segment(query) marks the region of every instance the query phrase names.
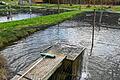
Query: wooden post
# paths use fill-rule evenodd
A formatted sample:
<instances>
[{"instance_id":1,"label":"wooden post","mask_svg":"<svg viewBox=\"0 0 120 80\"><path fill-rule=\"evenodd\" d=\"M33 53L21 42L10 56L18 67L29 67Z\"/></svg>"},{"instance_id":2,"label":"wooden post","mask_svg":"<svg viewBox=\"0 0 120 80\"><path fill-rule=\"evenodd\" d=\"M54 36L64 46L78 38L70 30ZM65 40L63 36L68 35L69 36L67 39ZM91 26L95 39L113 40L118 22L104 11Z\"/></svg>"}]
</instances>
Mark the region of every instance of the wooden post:
<instances>
[{"instance_id":1,"label":"wooden post","mask_svg":"<svg viewBox=\"0 0 120 80\"><path fill-rule=\"evenodd\" d=\"M18 3L19 5L23 5L23 0L19 0Z\"/></svg>"},{"instance_id":2,"label":"wooden post","mask_svg":"<svg viewBox=\"0 0 120 80\"><path fill-rule=\"evenodd\" d=\"M57 0L58 2L57 6L58 4L58 15L59 17L60 9L60 0ZM58 35L58 44L60 44L59 32L59 22L58 24L58 33L57 31Z\"/></svg>"},{"instance_id":3,"label":"wooden post","mask_svg":"<svg viewBox=\"0 0 120 80\"><path fill-rule=\"evenodd\" d=\"M94 9L95 7L95 0L94 1Z\"/></svg>"},{"instance_id":4,"label":"wooden post","mask_svg":"<svg viewBox=\"0 0 120 80\"><path fill-rule=\"evenodd\" d=\"M49 4L52 2L49 0Z\"/></svg>"},{"instance_id":5,"label":"wooden post","mask_svg":"<svg viewBox=\"0 0 120 80\"><path fill-rule=\"evenodd\" d=\"M58 5L57 3L58 7L58 15L60 12L60 0L58 0Z\"/></svg>"},{"instance_id":6,"label":"wooden post","mask_svg":"<svg viewBox=\"0 0 120 80\"><path fill-rule=\"evenodd\" d=\"M81 0L79 0L79 5L80 3L79 10L81 10Z\"/></svg>"},{"instance_id":7,"label":"wooden post","mask_svg":"<svg viewBox=\"0 0 120 80\"><path fill-rule=\"evenodd\" d=\"M29 0L29 5L32 5L32 0Z\"/></svg>"},{"instance_id":8,"label":"wooden post","mask_svg":"<svg viewBox=\"0 0 120 80\"><path fill-rule=\"evenodd\" d=\"M94 43L94 34L95 30L94 32L95 26L96 14L95 8L94 10L94 18L93 23L92 36L92 44L90 52L90 57L92 54Z\"/></svg>"},{"instance_id":9,"label":"wooden post","mask_svg":"<svg viewBox=\"0 0 120 80\"><path fill-rule=\"evenodd\" d=\"M99 30L100 32L100 28L102 20L103 11L102 10L100 14L99 25Z\"/></svg>"},{"instance_id":10,"label":"wooden post","mask_svg":"<svg viewBox=\"0 0 120 80\"><path fill-rule=\"evenodd\" d=\"M72 6L72 0L70 0L70 6Z\"/></svg>"},{"instance_id":11,"label":"wooden post","mask_svg":"<svg viewBox=\"0 0 120 80\"><path fill-rule=\"evenodd\" d=\"M99 24L99 30L100 32L100 28L102 20L103 10L103 0L101 0L101 6L102 6L100 15Z\"/></svg>"},{"instance_id":12,"label":"wooden post","mask_svg":"<svg viewBox=\"0 0 120 80\"><path fill-rule=\"evenodd\" d=\"M103 0L101 0L101 5L103 10Z\"/></svg>"}]
</instances>

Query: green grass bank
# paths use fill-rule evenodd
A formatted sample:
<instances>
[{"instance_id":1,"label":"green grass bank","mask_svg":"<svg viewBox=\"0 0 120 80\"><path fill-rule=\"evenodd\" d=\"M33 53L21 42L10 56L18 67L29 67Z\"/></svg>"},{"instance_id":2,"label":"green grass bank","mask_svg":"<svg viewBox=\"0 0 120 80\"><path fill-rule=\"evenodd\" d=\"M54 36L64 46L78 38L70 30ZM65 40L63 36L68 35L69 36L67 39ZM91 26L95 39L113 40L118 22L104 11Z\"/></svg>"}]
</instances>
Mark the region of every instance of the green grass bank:
<instances>
[{"instance_id":1,"label":"green grass bank","mask_svg":"<svg viewBox=\"0 0 120 80\"><path fill-rule=\"evenodd\" d=\"M78 10L80 9L80 6L78 5L68 6L70 5L62 5L64 4L60 5L60 9L64 8L65 9L71 9L76 11L74 11L66 12L58 14L49 15L40 17L36 17L34 18L28 19L17 21L8 22L0 23L0 49L1 49L6 46L12 44L13 42L30 35L31 34L37 31L46 29L47 28L52 25L54 25L64 21L68 19L70 19L77 15L78 14L85 11L90 11L94 9L94 8L97 9L97 10L101 9L101 6L96 6L96 8L94 6L87 8L89 7L85 7L88 5L83 5L81 6L82 10L83 11ZM1 80L5 79L7 75L7 71L4 66L5 65L6 65L5 59L0 54L0 80ZM53 4L52 5L44 4L36 4L38 5L33 5L30 7L37 8L57 8L57 5ZM111 8L116 11L120 11L120 7L118 6ZM4 9L1 9L0 11L4 11Z\"/></svg>"},{"instance_id":2,"label":"green grass bank","mask_svg":"<svg viewBox=\"0 0 120 80\"><path fill-rule=\"evenodd\" d=\"M32 33L36 32L36 31L45 29L50 26L53 25L57 24L65 20L69 19L73 17L82 11L70 11L72 12L68 12L60 13L59 15L57 14L45 16L32 18L23 20L17 21L8 22L0 23L0 48L1 48L12 43L13 42L18 40L22 38L31 34Z\"/></svg>"},{"instance_id":3,"label":"green grass bank","mask_svg":"<svg viewBox=\"0 0 120 80\"><path fill-rule=\"evenodd\" d=\"M0 49L2 49L6 46L12 44L13 42L25 37L28 36L33 33L37 31L45 29L52 25L54 25L64 21L68 19L71 19L72 18L81 12L90 10L92 9L85 8L83 9L82 10L82 11L77 10L68 12L60 13L59 15L57 14L49 15L47 16L37 17L29 19L28 19L17 21L8 22L0 23ZM1 65L0 68L0 80L5 79L6 79L8 75L7 73L7 69L3 66L7 64L7 63L3 61L5 61L4 57L0 55L0 62L1 60L0 65ZM43 5L34 5L31 7L36 8L51 8L49 9L54 8L58 7L55 5L47 5L49 6ZM75 5L71 7L68 5L62 5L61 8L72 9L72 10L75 9L79 9L79 8L78 4L77 6ZM1 9L0 11L4 11L4 9Z\"/></svg>"},{"instance_id":4,"label":"green grass bank","mask_svg":"<svg viewBox=\"0 0 120 80\"><path fill-rule=\"evenodd\" d=\"M23 20L17 21L8 22L0 23L0 49L1 49L5 46L11 44L11 43L20 39L31 34L32 33L33 33L39 30L45 29L50 26L53 25L57 24L63 21L71 18L78 14L78 13L86 11L90 11L94 9L98 10L101 9L101 5L100 7L99 5L95 7L93 6L89 7L85 7L88 5L82 5L81 8L82 8L81 11L79 9L80 5L76 5L70 6L66 4L62 4L61 3L60 8L74 9L78 9L73 11L61 13L59 15L57 14L50 15L39 17L32 18ZM47 5L49 4L45 5L47 4L38 4L30 6L36 8L40 7L44 7L45 8L46 6L50 8L54 8L56 7L57 9L57 5L53 4Z\"/></svg>"}]
</instances>

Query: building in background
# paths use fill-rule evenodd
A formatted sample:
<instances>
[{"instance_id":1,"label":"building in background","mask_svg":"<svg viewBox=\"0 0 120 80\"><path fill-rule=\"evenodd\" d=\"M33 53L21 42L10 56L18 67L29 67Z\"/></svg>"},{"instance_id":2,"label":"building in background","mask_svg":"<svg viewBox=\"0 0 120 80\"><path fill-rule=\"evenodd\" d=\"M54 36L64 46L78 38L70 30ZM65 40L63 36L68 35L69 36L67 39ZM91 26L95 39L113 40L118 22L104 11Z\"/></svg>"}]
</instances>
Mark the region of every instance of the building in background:
<instances>
[{"instance_id":1,"label":"building in background","mask_svg":"<svg viewBox=\"0 0 120 80\"><path fill-rule=\"evenodd\" d=\"M25 4L25 1L26 1L31 5L33 1L32 0L18 0L18 4L21 5Z\"/></svg>"},{"instance_id":2,"label":"building in background","mask_svg":"<svg viewBox=\"0 0 120 80\"><path fill-rule=\"evenodd\" d=\"M32 0L34 4L35 3L46 3L57 4L58 3L58 0ZM76 4L80 3L80 0L59 0L60 3L63 4L67 4L71 3Z\"/></svg>"},{"instance_id":3,"label":"building in background","mask_svg":"<svg viewBox=\"0 0 120 80\"><path fill-rule=\"evenodd\" d=\"M96 1L92 0L17 0L20 1L18 3L20 4L24 4L24 1L26 1L30 3L30 4L35 3L46 3L57 4L58 2L59 1L61 5L62 4L81 4L79 3L84 4L94 4L95 3L97 5L103 4L106 5L112 4L115 5L119 5L120 4L120 0L94 0Z\"/></svg>"},{"instance_id":4,"label":"building in background","mask_svg":"<svg viewBox=\"0 0 120 80\"><path fill-rule=\"evenodd\" d=\"M43 3L45 1L43 0L32 0L33 3Z\"/></svg>"}]
</instances>

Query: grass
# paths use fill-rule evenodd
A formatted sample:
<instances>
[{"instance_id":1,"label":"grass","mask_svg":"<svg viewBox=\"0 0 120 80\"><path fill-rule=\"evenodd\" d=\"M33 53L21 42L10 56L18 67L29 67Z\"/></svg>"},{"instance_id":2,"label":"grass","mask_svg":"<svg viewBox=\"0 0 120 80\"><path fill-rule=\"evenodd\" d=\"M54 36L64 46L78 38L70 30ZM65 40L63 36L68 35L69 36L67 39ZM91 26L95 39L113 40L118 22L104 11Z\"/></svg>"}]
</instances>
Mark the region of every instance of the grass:
<instances>
[{"instance_id":1,"label":"grass","mask_svg":"<svg viewBox=\"0 0 120 80\"><path fill-rule=\"evenodd\" d=\"M18 40L26 36L30 35L30 34L35 32L36 31L41 30L46 28L50 25L53 25L63 21L67 19L69 19L76 15L78 15L76 14L81 12L79 11L71 11L73 12L68 12L60 13L58 16L57 14L45 16L39 17L28 19L18 21L14 21L10 22L0 23L0 48L1 48L12 43L13 42ZM4 80L6 78L7 72L4 66L6 63L5 64L5 60L0 54L0 80ZM6 11L5 9L0 9L1 12ZM37 8L39 6L35 7L37 6L34 7ZM5 6L0 6L3 7ZM33 7L35 6L31 6ZM52 5L51 6L52 8Z\"/></svg>"},{"instance_id":2,"label":"grass","mask_svg":"<svg viewBox=\"0 0 120 80\"><path fill-rule=\"evenodd\" d=\"M7 3L14 2L18 2L18 0L0 0L6 2Z\"/></svg>"},{"instance_id":3,"label":"grass","mask_svg":"<svg viewBox=\"0 0 120 80\"><path fill-rule=\"evenodd\" d=\"M59 15L57 14L45 16L32 18L30 19L28 19L17 21L8 22L0 23L0 48L4 48L3 47L12 43L15 41L19 40L20 39L31 34L32 33L36 32L36 31L45 29L51 25L54 25L59 23L63 21L71 18L75 16L81 12L88 11L90 11L94 9L94 8L98 10L101 9L101 6L95 6L97 7L92 6L88 8L89 7L85 7L88 5L81 5L82 11L78 10L80 9L80 5L75 5L71 6L68 4L61 4L60 6L61 10L62 8L66 9L70 9L75 10L75 11L60 13ZM2 79L6 78L7 72L4 66L6 64L6 60L0 55L0 80L4 80ZM31 6L34 8L57 8L57 5L53 4L52 5L44 4L35 4ZM117 11L120 11L120 7L116 6L117 7L111 8ZM106 8L105 6L104 9ZM0 10L3 11L5 10Z\"/></svg>"},{"instance_id":4,"label":"grass","mask_svg":"<svg viewBox=\"0 0 120 80\"><path fill-rule=\"evenodd\" d=\"M67 19L69 19L76 15L77 14L81 12L79 11L70 11L72 12L68 12L60 13L59 15L57 14L45 16L32 18L30 19L28 19L17 21L8 22L0 23L0 48L1 48L9 44L14 41L19 40L19 39L29 35L30 34L34 32L39 30L46 29L48 26L56 24L63 21Z\"/></svg>"},{"instance_id":5,"label":"grass","mask_svg":"<svg viewBox=\"0 0 120 80\"><path fill-rule=\"evenodd\" d=\"M60 4L60 8L62 9L62 8L66 9L79 10L80 8L83 9L88 9L89 10L94 9L94 8L98 10L102 8L100 5L95 5L95 8L93 4L92 6L91 4L91 7L86 7L89 5L78 5L74 4L71 6L68 4ZM51 5L47 4L33 4L32 7L36 7L47 8L57 8L57 4L49 4ZM102 7L105 9L107 6Z\"/></svg>"},{"instance_id":6,"label":"grass","mask_svg":"<svg viewBox=\"0 0 120 80\"><path fill-rule=\"evenodd\" d=\"M120 6L113 6L112 9L114 11L118 11L119 13L120 9Z\"/></svg>"},{"instance_id":7,"label":"grass","mask_svg":"<svg viewBox=\"0 0 120 80\"><path fill-rule=\"evenodd\" d=\"M82 11L70 11L72 12L68 12L60 13L59 15L57 14L45 16L39 17L28 19L17 21L8 22L0 23L0 48L4 48L3 47L8 45L15 41L16 41L26 36L30 35L30 34L35 32L39 30L46 29L48 26L56 24L65 20L69 19L73 17ZM0 55L0 80L4 80L5 79L7 75L7 71L4 66L7 63L3 62L6 60Z\"/></svg>"},{"instance_id":8,"label":"grass","mask_svg":"<svg viewBox=\"0 0 120 80\"><path fill-rule=\"evenodd\" d=\"M75 10L75 11L60 13L59 15L57 14L45 16L39 17L28 19L18 21L14 21L10 22L0 23L0 48L1 48L17 40L19 40L19 39L29 35L30 34L36 31L47 28L48 26L56 24L65 20L71 18L77 14L78 13L85 11L90 11L94 9L98 9L97 10L101 9L101 7L102 6L98 5L95 7L93 6L89 7L85 7L88 5L81 5L82 10L82 11L79 10L80 6L80 5L75 5L71 6L68 4L62 4L61 3L60 8L63 8ZM51 5L45 4L36 4L32 5L32 7L37 8L41 7L48 8L55 8L58 6L55 4L49 4ZM24 7L26 7L25 5ZM105 10L105 7L104 8Z\"/></svg>"}]
</instances>

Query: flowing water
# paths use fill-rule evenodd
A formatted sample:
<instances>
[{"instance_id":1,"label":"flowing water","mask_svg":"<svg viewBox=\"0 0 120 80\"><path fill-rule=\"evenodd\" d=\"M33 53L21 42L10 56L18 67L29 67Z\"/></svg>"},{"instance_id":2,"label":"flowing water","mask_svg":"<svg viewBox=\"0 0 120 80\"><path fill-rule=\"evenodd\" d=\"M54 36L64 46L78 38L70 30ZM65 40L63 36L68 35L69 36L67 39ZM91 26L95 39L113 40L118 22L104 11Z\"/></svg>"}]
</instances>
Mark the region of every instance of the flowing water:
<instances>
[{"instance_id":1,"label":"flowing water","mask_svg":"<svg viewBox=\"0 0 120 80\"><path fill-rule=\"evenodd\" d=\"M9 64L12 71L16 72L21 71L33 62L40 57L41 57L39 53L43 51L44 47L49 46L47 45L52 45L59 41L62 42L66 42L70 44L78 45L82 45L87 48L85 54L86 55L89 53L91 45L91 40L92 28L90 23L82 21L83 20L77 21L73 19L73 20L66 21L60 24L58 28L58 25L54 26L51 27L43 31L39 31L32 35L22 40L14 43L17 43L13 45L7 47L3 50L1 52L7 59ZM102 27L100 31L98 31L98 27L96 27L95 30L95 39L93 52L91 57L90 57L86 60L84 60L84 64L83 68L85 67L86 63L87 60L88 62L89 60L87 69L89 73L89 77L86 79L82 79L85 80L120 80L120 39L120 31L119 29L103 28ZM83 73L84 71L86 69L83 69ZM84 56L87 57L89 56Z\"/></svg>"}]
</instances>

